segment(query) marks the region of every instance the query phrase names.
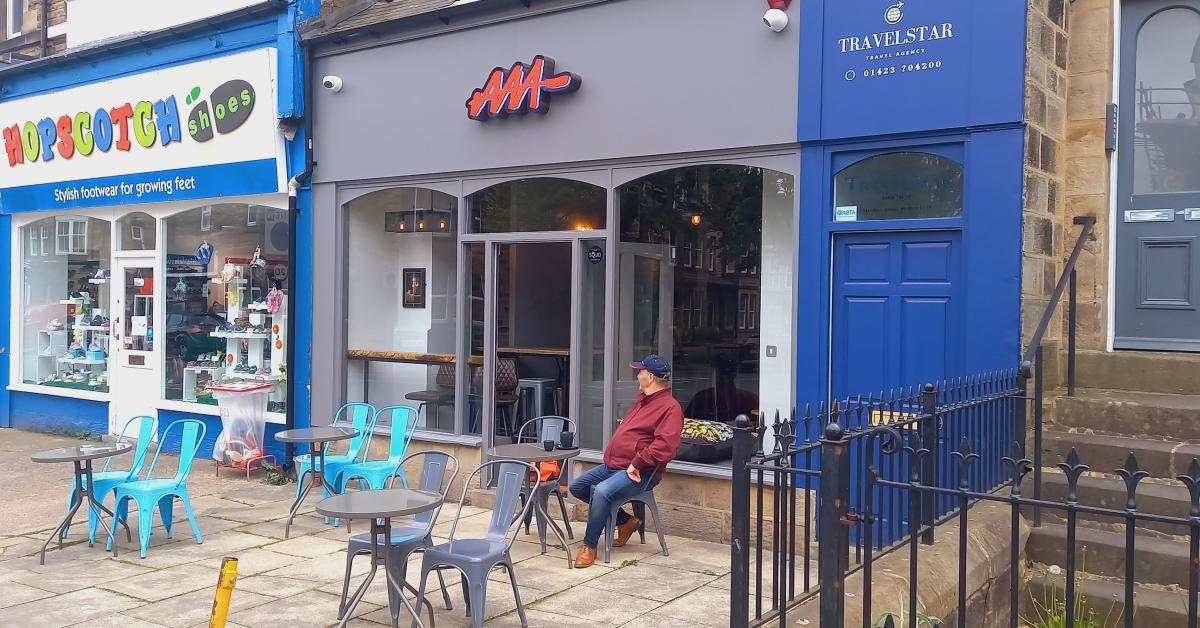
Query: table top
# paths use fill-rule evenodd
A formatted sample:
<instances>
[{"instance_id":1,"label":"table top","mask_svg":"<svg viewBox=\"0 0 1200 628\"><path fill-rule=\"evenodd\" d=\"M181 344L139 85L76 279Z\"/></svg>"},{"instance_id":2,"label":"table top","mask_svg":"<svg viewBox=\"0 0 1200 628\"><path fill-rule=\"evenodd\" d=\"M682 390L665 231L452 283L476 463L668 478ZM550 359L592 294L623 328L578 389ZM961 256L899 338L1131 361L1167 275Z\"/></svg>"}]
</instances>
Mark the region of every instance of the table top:
<instances>
[{"instance_id":1,"label":"table top","mask_svg":"<svg viewBox=\"0 0 1200 628\"><path fill-rule=\"evenodd\" d=\"M555 460L564 460L576 457L580 454L580 448L562 449L557 446L553 451L545 451L543 444L539 443L523 443L500 445L492 448L488 454L494 459L511 459L530 462L537 462Z\"/></svg>"},{"instance_id":2,"label":"table top","mask_svg":"<svg viewBox=\"0 0 1200 628\"><path fill-rule=\"evenodd\" d=\"M129 443L96 443L48 450L32 454L31 458L33 462L42 463L52 463L82 461L110 457L126 453L134 449L133 445Z\"/></svg>"},{"instance_id":3,"label":"table top","mask_svg":"<svg viewBox=\"0 0 1200 628\"><path fill-rule=\"evenodd\" d=\"M358 435L358 430L350 427L316 427L285 430L277 433L274 438L281 442L310 443L339 441L352 438Z\"/></svg>"},{"instance_id":4,"label":"table top","mask_svg":"<svg viewBox=\"0 0 1200 628\"><path fill-rule=\"evenodd\" d=\"M434 509L443 502L440 494L400 488L399 489L352 491L326 498L316 504L316 511L322 515L348 519L363 518L384 518L410 515Z\"/></svg>"}]
</instances>

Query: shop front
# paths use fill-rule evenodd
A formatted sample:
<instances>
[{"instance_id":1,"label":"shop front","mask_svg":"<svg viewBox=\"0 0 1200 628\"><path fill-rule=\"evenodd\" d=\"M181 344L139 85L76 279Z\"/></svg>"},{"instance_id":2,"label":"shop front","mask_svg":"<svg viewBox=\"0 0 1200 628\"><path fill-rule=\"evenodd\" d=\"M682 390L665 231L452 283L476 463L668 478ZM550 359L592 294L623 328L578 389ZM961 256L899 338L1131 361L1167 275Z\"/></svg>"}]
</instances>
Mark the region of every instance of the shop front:
<instances>
[{"instance_id":1,"label":"shop front","mask_svg":"<svg viewBox=\"0 0 1200 628\"><path fill-rule=\"evenodd\" d=\"M585 460L595 461L638 391L629 363L655 352L673 363L672 389L688 416L692 446L682 450L673 472L726 477L731 452L722 436L738 414L786 412L792 406L798 149L795 143L798 55L796 29L775 33L762 26L764 4L671 1L648 3L611 2L508 14L464 13L447 29L431 16L396 25L394 35L369 41L337 32L316 35L314 75L339 87L315 91L317 167L316 292L344 296L316 303L314 325L332 332L315 340L313 407L326 416L343 401L366 400L377 406L404 404L421 410L416 440L455 448L468 461L511 437L525 418L563 414L575 421ZM667 482L660 491L691 492L696 509L718 514L728 503L700 504L695 484Z\"/></svg>"},{"instance_id":2,"label":"shop front","mask_svg":"<svg viewBox=\"0 0 1200 628\"><path fill-rule=\"evenodd\" d=\"M292 355L288 299L295 283L285 139L278 126L278 51L260 48L0 102L4 155L0 164L0 204L9 222L9 419L14 427L116 434L131 416L157 416L161 426L180 416L202 416L212 439L220 432L219 408L208 387L218 381L241 380L273 384L266 406L266 422L283 426L288 416L287 378Z\"/></svg>"}]
</instances>

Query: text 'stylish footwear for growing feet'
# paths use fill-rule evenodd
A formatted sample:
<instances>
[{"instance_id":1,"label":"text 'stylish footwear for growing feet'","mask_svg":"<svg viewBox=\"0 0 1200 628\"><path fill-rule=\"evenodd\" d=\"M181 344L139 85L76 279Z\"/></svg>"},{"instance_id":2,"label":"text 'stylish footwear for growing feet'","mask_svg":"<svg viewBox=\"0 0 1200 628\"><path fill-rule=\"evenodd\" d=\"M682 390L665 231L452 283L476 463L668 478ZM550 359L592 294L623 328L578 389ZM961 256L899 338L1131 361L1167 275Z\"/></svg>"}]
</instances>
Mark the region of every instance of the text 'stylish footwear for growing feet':
<instances>
[{"instance_id":1,"label":"text 'stylish footwear for growing feet'","mask_svg":"<svg viewBox=\"0 0 1200 628\"><path fill-rule=\"evenodd\" d=\"M634 532L636 532L641 522L640 519L634 516L630 516L626 523L616 527L616 536L613 542L613 547L623 547L628 541Z\"/></svg>"},{"instance_id":2,"label":"text 'stylish footwear for growing feet'","mask_svg":"<svg viewBox=\"0 0 1200 628\"><path fill-rule=\"evenodd\" d=\"M585 568L594 564L597 553L595 548L591 548L586 545L581 544L575 563L575 568Z\"/></svg>"}]
</instances>

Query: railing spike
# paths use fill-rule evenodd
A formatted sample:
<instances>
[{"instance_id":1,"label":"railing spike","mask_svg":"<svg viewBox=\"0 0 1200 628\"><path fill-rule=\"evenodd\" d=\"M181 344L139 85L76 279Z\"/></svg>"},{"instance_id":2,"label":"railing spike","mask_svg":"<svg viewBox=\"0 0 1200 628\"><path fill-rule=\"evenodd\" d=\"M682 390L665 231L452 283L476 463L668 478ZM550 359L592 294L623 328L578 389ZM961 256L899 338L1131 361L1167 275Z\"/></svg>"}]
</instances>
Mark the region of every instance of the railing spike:
<instances>
[{"instance_id":1,"label":"railing spike","mask_svg":"<svg viewBox=\"0 0 1200 628\"><path fill-rule=\"evenodd\" d=\"M1149 476L1149 473L1140 469L1136 457L1132 451L1127 456L1124 466L1115 470L1114 473L1121 477L1126 484L1127 496L1126 509L1131 511L1136 509L1135 495L1139 482L1144 478Z\"/></svg>"},{"instance_id":2,"label":"railing spike","mask_svg":"<svg viewBox=\"0 0 1200 628\"><path fill-rule=\"evenodd\" d=\"M1077 490L1078 486L1078 481L1083 472L1090 469L1089 465L1081 464L1080 462L1076 448L1072 447L1069 452L1066 461L1057 465L1063 471L1067 478L1068 484L1067 499L1068 503L1076 503L1078 500Z\"/></svg>"},{"instance_id":3,"label":"railing spike","mask_svg":"<svg viewBox=\"0 0 1200 628\"><path fill-rule=\"evenodd\" d=\"M1200 517L1200 460L1193 458L1185 474L1177 476L1177 479L1184 483L1188 489L1190 494L1190 517L1195 518Z\"/></svg>"}]
</instances>

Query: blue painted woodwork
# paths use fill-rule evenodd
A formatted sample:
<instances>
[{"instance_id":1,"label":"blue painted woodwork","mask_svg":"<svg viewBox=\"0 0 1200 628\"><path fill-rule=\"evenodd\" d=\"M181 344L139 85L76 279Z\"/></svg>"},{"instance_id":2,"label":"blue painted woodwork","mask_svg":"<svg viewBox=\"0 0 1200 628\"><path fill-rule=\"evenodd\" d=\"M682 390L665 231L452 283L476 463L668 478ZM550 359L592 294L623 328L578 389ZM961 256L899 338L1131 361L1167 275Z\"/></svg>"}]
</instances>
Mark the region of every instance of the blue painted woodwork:
<instances>
[{"instance_id":1,"label":"blue painted woodwork","mask_svg":"<svg viewBox=\"0 0 1200 628\"><path fill-rule=\"evenodd\" d=\"M832 387L834 398L863 393L884 391L899 384L918 384L960 373L962 361L962 323L961 232L957 230L848 233L835 235L834 260Z\"/></svg>"},{"instance_id":2,"label":"blue painted woodwork","mask_svg":"<svg viewBox=\"0 0 1200 628\"><path fill-rule=\"evenodd\" d=\"M864 0L860 1L820 0L799 4L801 74L799 84L798 141L841 139L1022 122L1026 29L1026 2L995 2L951 0Z\"/></svg>"},{"instance_id":3,"label":"blue painted woodwork","mask_svg":"<svg viewBox=\"0 0 1200 628\"><path fill-rule=\"evenodd\" d=\"M8 408L11 427L30 430L47 431L74 434L86 432L93 436L108 434L109 422L109 403L63 396L11 391L8 395L10 403Z\"/></svg>"}]
</instances>

